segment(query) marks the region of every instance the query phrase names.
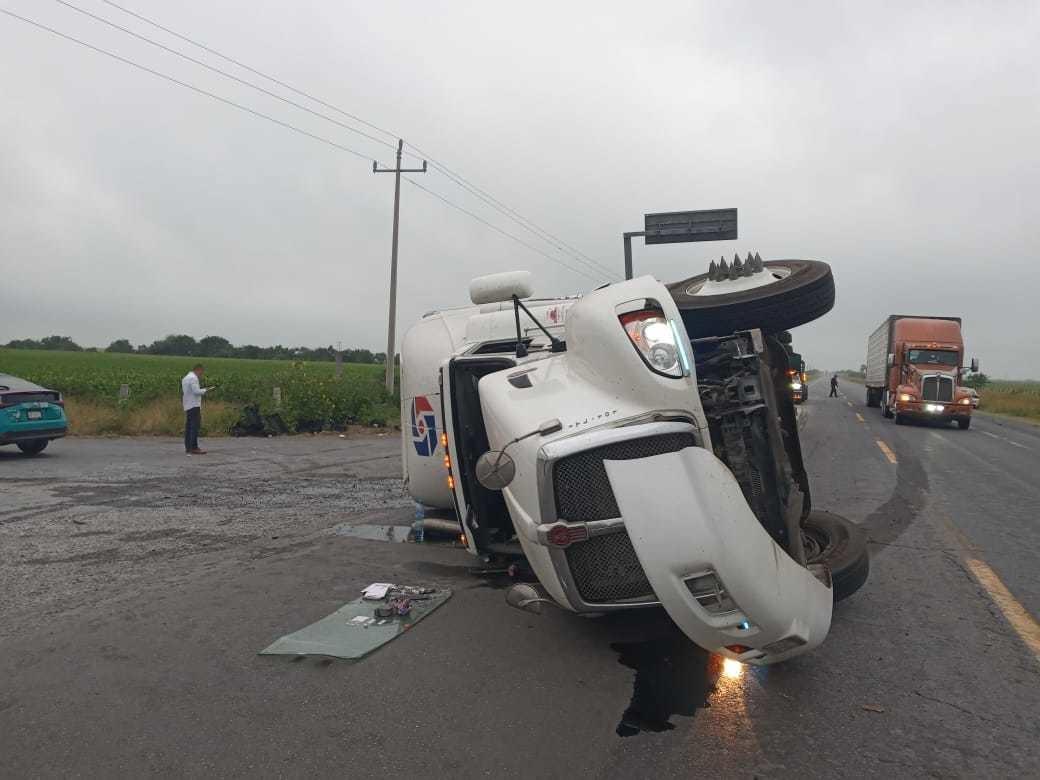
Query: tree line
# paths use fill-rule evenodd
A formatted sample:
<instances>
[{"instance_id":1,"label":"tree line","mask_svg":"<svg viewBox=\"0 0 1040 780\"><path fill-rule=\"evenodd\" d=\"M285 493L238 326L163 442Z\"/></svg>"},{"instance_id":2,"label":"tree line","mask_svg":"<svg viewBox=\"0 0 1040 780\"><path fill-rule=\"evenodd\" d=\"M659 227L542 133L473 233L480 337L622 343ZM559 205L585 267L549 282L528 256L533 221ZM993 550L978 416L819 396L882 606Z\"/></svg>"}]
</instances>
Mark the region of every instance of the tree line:
<instances>
[{"instance_id":1,"label":"tree line","mask_svg":"<svg viewBox=\"0 0 1040 780\"><path fill-rule=\"evenodd\" d=\"M218 357L279 360L334 361L338 351L342 354L344 362L378 364L385 364L385 352L375 352L362 348L349 348L338 350L332 346L314 348L275 346L265 347L250 345L235 346L227 339L217 336L206 336L197 340L191 336L183 334L171 334L148 345L135 346L127 339L117 339L103 350L92 347L84 348L67 336L52 335L39 339L10 340L5 346L11 349L24 349L98 352L197 357Z\"/></svg>"}]
</instances>

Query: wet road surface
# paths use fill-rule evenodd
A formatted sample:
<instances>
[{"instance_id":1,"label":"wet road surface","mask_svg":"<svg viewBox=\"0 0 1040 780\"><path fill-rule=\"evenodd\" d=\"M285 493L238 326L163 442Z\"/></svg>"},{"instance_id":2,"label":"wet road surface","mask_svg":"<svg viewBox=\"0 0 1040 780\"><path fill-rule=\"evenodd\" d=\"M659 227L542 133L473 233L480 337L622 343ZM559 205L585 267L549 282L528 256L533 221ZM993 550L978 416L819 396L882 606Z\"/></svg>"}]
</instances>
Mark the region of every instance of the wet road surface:
<instances>
[{"instance_id":1,"label":"wet road surface","mask_svg":"<svg viewBox=\"0 0 1040 780\"><path fill-rule=\"evenodd\" d=\"M1039 437L1027 426L979 416L970 431L894 425L863 405L859 387L843 385L849 396L830 400L819 381L803 408L803 442L817 507L841 513L868 527L873 555L871 577L860 592L837 607L830 637L816 652L780 666L760 669L724 663L692 646L657 611L588 620L551 609L540 617L505 608L499 580L472 577L473 558L451 546L388 543L342 533L342 525L406 524L412 514L397 485L399 441L310 439L211 442L211 461L175 459L165 440L67 440L35 462L0 460L2 580L12 599L0 606L0 776L203 774L281 776L621 776L830 777L1008 776L1032 773L1040 762L1040 662L1007 595L1031 618L1040 608L1036 559ZM255 656L274 638L329 614L371 581L420 582L454 587L454 598L414 630L356 664ZM105 531L130 540L94 544L85 531ZM206 533L229 537L210 550Z\"/></svg>"}]
</instances>

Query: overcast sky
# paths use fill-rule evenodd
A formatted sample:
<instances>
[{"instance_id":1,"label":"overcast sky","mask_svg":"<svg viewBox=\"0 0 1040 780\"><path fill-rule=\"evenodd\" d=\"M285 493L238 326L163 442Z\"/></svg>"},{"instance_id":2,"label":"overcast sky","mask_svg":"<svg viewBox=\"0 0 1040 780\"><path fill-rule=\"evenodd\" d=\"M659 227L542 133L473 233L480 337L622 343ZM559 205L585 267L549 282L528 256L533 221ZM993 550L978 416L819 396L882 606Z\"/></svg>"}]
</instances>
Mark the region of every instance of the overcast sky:
<instances>
[{"instance_id":1,"label":"overcast sky","mask_svg":"<svg viewBox=\"0 0 1040 780\"><path fill-rule=\"evenodd\" d=\"M623 231L641 229L643 212L738 206L740 241L635 248L636 270L670 282L702 271L713 256L758 250L764 258L805 257L826 260L834 268L839 300L830 315L795 332L795 344L813 367L859 366L868 334L889 312L963 315L967 347L991 376L1040 377L1038 234L1040 230L1040 2L917 3L757 3L365 2L222 0L118 0L120 4L397 134L594 260L620 273ZM392 150L192 65L48 0L0 0L1 6L356 150L363 160L0 15L0 341L58 333L100 347L119 337L143 344L172 332L222 335L236 343L385 346L393 178L371 172L371 159L392 162ZM399 332L428 309L464 303L471 276L518 267L534 271L539 295L581 292L599 282L551 262L404 182L401 214ZM555 251L436 172L414 177L425 186L554 256ZM97 0L70 2L221 67L232 67Z\"/></svg>"}]
</instances>

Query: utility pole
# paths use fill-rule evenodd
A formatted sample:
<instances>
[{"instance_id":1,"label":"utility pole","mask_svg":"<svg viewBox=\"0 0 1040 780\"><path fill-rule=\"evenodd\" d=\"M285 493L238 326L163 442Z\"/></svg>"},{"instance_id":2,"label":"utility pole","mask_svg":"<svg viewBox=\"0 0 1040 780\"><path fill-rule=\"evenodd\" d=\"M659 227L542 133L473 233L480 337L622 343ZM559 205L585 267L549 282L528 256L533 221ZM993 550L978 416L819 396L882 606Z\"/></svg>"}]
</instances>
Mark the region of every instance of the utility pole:
<instances>
[{"instance_id":1,"label":"utility pole","mask_svg":"<svg viewBox=\"0 0 1040 780\"><path fill-rule=\"evenodd\" d=\"M427 163L424 159L422 169L402 169L401 165L403 146L403 139L399 139L396 154L396 164L394 168L379 168L377 162L373 162L373 173L395 173L395 181L390 284L389 307L388 342L386 353L386 371L385 376L386 388L389 393L393 393L395 369L395 327L396 309L398 242L400 191L401 172L425 173L427 169Z\"/></svg>"}]
</instances>

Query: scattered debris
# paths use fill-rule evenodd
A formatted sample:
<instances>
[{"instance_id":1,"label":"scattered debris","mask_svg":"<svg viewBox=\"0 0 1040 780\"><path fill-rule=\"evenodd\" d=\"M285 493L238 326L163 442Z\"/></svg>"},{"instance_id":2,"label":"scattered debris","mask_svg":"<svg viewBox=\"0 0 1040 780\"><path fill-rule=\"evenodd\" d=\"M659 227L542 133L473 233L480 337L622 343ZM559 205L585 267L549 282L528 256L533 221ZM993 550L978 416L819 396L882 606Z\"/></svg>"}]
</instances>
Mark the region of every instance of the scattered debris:
<instances>
[{"instance_id":1,"label":"scattered debris","mask_svg":"<svg viewBox=\"0 0 1040 780\"><path fill-rule=\"evenodd\" d=\"M388 591L395 586L390 583L372 583L363 590L363 598L371 600L381 600L385 598Z\"/></svg>"},{"instance_id":2,"label":"scattered debris","mask_svg":"<svg viewBox=\"0 0 1040 780\"><path fill-rule=\"evenodd\" d=\"M398 636L452 597L452 591L448 589L380 583L372 583L363 590L365 595L346 604L338 610L313 624L279 639L260 652L261 655L317 655L347 659L359 659ZM381 592L381 598L368 595ZM368 631L357 631L358 627Z\"/></svg>"},{"instance_id":3,"label":"scattered debris","mask_svg":"<svg viewBox=\"0 0 1040 780\"><path fill-rule=\"evenodd\" d=\"M881 705L873 704L863 704L862 707L863 710L876 713L884 713L885 709Z\"/></svg>"}]
</instances>

